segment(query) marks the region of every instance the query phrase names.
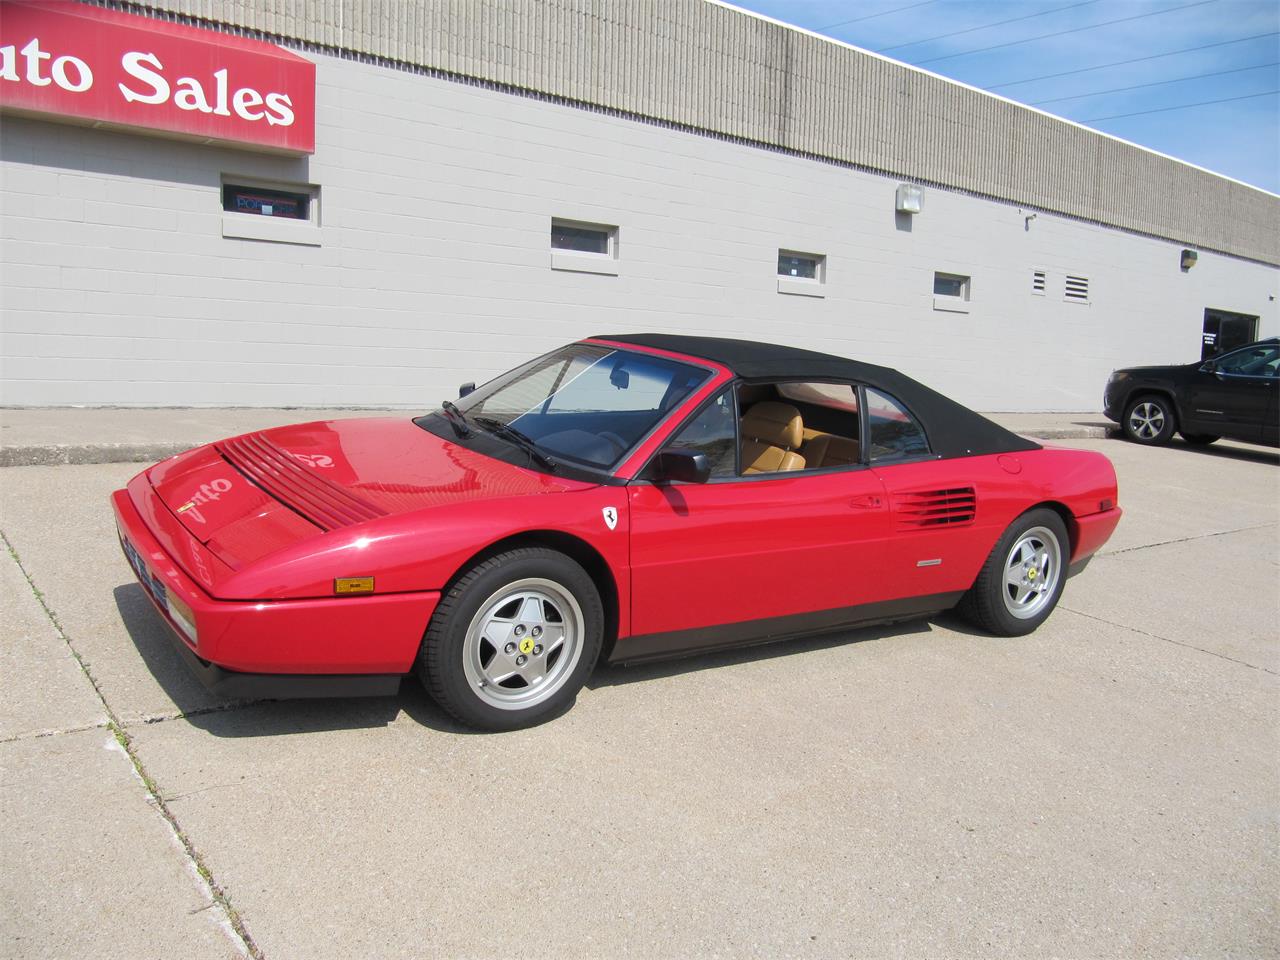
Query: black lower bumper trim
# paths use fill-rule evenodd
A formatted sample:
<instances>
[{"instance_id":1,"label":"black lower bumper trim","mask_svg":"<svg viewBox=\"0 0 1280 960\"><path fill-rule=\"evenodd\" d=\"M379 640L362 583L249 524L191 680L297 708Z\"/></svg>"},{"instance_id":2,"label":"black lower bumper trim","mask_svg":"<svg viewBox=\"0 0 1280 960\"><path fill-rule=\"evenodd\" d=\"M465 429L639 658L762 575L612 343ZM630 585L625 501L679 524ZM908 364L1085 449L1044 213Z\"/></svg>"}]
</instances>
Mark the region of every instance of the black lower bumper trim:
<instances>
[{"instance_id":1,"label":"black lower bumper trim","mask_svg":"<svg viewBox=\"0 0 1280 960\"><path fill-rule=\"evenodd\" d=\"M227 669L198 657L183 639L170 630L172 642L188 667L205 688L218 697L229 699L294 699L346 697L392 696L398 693L402 674L270 674L244 673Z\"/></svg>"}]
</instances>

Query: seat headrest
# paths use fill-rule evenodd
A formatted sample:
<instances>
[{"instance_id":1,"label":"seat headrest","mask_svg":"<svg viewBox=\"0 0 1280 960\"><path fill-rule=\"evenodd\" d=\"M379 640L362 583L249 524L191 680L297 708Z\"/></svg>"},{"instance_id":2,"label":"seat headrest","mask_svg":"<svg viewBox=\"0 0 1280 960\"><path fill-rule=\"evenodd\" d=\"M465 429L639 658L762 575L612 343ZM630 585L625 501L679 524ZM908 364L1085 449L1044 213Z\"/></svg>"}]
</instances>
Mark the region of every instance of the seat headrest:
<instances>
[{"instance_id":1,"label":"seat headrest","mask_svg":"<svg viewBox=\"0 0 1280 960\"><path fill-rule=\"evenodd\" d=\"M761 401L750 407L742 418L741 431L744 437L749 437L763 443L794 449L801 445L803 437L803 425L801 416L797 408L789 404L773 401Z\"/></svg>"}]
</instances>

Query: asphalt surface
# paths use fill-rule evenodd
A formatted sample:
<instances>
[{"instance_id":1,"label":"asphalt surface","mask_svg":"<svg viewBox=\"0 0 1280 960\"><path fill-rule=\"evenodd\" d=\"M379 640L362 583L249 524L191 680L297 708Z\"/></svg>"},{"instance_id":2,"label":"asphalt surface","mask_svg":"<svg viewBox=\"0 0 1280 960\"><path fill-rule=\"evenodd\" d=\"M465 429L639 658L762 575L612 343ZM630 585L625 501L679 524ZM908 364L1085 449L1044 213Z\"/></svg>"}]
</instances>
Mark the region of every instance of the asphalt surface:
<instances>
[{"instance_id":1,"label":"asphalt surface","mask_svg":"<svg viewBox=\"0 0 1280 960\"><path fill-rule=\"evenodd\" d=\"M459 729L411 682L396 699L230 704L214 701L187 675L118 549L106 496L138 469L130 464L0 469L0 600L0 955L8 957L925 957L1274 957L1280 954L1280 460L1274 451L1231 445L1142 449L1118 440L1080 440L1116 462L1126 517L1105 552L1068 585L1061 606L1038 632L1020 641L985 637L950 617L661 665L601 670L566 717L531 731L482 736Z\"/></svg>"}]
</instances>

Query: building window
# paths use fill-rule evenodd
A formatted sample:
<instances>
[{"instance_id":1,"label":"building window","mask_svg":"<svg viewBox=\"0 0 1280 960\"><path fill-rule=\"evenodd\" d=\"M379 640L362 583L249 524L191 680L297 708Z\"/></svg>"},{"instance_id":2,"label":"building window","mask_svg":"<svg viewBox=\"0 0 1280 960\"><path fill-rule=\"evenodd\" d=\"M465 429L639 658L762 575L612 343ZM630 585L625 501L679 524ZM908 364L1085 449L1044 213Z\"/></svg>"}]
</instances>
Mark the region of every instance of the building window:
<instances>
[{"instance_id":1,"label":"building window","mask_svg":"<svg viewBox=\"0 0 1280 960\"><path fill-rule=\"evenodd\" d=\"M320 228L320 189L315 185L252 180L232 175L221 178L222 237L315 246L322 246L322 232Z\"/></svg>"},{"instance_id":2,"label":"building window","mask_svg":"<svg viewBox=\"0 0 1280 960\"><path fill-rule=\"evenodd\" d=\"M971 296L971 278L963 275L935 272L933 286L934 310L968 313Z\"/></svg>"},{"instance_id":3,"label":"building window","mask_svg":"<svg viewBox=\"0 0 1280 960\"><path fill-rule=\"evenodd\" d=\"M826 278L826 259L825 255L784 250L778 250L778 293L816 297L826 296L824 289Z\"/></svg>"},{"instance_id":4,"label":"building window","mask_svg":"<svg viewBox=\"0 0 1280 960\"><path fill-rule=\"evenodd\" d=\"M1069 302L1089 304L1089 279L1085 277L1067 275L1065 279L1064 300Z\"/></svg>"},{"instance_id":5,"label":"building window","mask_svg":"<svg viewBox=\"0 0 1280 960\"><path fill-rule=\"evenodd\" d=\"M552 259L552 269L610 275L618 275L618 226L597 224L558 219L552 219L550 234Z\"/></svg>"},{"instance_id":6,"label":"building window","mask_svg":"<svg viewBox=\"0 0 1280 960\"><path fill-rule=\"evenodd\" d=\"M1044 296L1046 292L1047 273L1043 270L1034 270L1033 274L1032 291L1033 295Z\"/></svg>"},{"instance_id":7,"label":"building window","mask_svg":"<svg viewBox=\"0 0 1280 960\"><path fill-rule=\"evenodd\" d=\"M301 220L309 220L310 194L232 184L223 184L223 211L245 214Z\"/></svg>"}]
</instances>

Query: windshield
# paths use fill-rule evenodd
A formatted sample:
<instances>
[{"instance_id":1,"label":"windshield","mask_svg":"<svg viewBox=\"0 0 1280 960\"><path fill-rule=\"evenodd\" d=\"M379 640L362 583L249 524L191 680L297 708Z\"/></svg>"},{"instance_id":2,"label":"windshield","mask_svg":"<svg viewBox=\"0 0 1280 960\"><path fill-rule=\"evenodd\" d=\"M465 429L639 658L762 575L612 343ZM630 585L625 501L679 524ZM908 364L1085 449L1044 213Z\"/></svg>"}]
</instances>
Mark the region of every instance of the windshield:
<instances>
[{"instance_id":1,"label":"windshield","mask_svg":"<svg viewBox=\"0 0 1280 960\"><path fill-rule=\"evenodd\" d=\"M526 436L544 455L604 471L615 466L672 410L711 375L704 369L664 358L602 346L574 343L507 373L455 402L458 410L482 431L505 425Z\"/></svg>"}]
</instances>

